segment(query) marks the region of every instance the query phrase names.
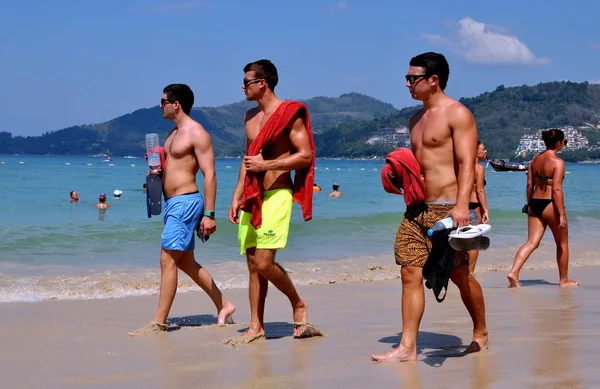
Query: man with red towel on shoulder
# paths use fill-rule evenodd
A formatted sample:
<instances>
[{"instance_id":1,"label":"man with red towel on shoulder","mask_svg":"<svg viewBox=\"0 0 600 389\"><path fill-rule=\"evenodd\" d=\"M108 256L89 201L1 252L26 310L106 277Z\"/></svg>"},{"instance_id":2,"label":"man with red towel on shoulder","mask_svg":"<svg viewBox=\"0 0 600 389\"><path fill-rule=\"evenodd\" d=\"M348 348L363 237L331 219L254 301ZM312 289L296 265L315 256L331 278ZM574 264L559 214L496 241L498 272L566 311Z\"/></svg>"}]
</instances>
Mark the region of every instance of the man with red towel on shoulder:
<instances>
[{"instance_id":1,"label":"man with red towel on shoulder","mask_svg":"<svg viewBox=\"0 0 600 389\"><path fill-rule=\"evenodd\" d=\"M308 109L304 104L294 101L282 101L273 93L278 81L277 69L271 61L263 59L246 65L244 69L245 75L242 87L247 100L257 102L258 106L248 111L245 116L246 142L246 155L240 167L239 176L229 212L230 222L239 225L238 237L241 247L241 255L246 254L249 272L249 287L251 319L249 330L233 342L246 343L265 337L263 318L265 303L269 281L288 297L293 308L294 338L303 338L323 335L316 327L308 322L306 302L300 298L288 274L275 261L276 251L286 246L294 200L300 204L305 222L312 218L312 202L314 178L315 150ZM291 174L292 169L295 173L293 181Z\"/></svg>"},{"instance_id":2,"label":"man with red towel on shoulder","mask_svg":"<svg viewBox=\"0 0 600 389\"><path fill-rule=\"evenodd\" d=\"M398 184L402 184L407 207L402 221L398 229L394 248L396 263L401 266L402 296L402 334L398 347L384 354L371 355L372 361L417 361L417 337L425 306L423 279L423 268L434 243L428 236L427 231L435 222L450 216L455 227L469 225L470 219L468 206L474 182L475 164L475 152L477 148L477 128L473 115L464 105L444 93L450 73L448 62L442 54L430 52L414 56L410 61L405 84L413 99L420 101L424 104L409 120L410 135L412 152L399 149L389 155L385 162L392 168L386 168L386 174L382 173L383 184L387 191L396 193ZM469 353L480 351L488 346L488 332L486 323L484 298L481 286L475 278L470 275L468 251L457 251L452 259L450 278L456 285L473 324L473 339L465 351Z\"/></svg>"}]
</instances>

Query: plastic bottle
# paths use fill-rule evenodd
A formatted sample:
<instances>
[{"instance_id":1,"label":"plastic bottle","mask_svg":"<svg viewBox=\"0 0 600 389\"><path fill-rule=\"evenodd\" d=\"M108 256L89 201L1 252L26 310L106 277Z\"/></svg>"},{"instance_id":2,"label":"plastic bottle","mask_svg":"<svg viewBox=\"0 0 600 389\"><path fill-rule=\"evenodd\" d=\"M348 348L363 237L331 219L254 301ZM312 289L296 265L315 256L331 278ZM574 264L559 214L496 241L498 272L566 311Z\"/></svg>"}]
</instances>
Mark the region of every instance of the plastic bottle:
<instances>
[{"instance_id":1,"label":"plastic bottle","mask_svg":"<svg viewBox=\"0 0 600 389\"><path fill-rule=\"evenodd\" d=\"M158 134L154 133L150 133L145 136L147 155L147 159L148 165L151 171L155 172L159 172L161 169L161 161L160 154L158 151L159 141Z\"/></svg>"},{"instance_id":2,"label":"plastic bottle","mask_svg":"<svg viewBox=\"0 0 600 389\"><path fill-rule=\"evenodd\" d=\"M427 231L428 236L432 236L434 231L436 231L444 229L449 229L453 228L453 220L451 217L447 217L447 218L439 220L432 225L432 228Z\"/></svg>"}]
</instances>

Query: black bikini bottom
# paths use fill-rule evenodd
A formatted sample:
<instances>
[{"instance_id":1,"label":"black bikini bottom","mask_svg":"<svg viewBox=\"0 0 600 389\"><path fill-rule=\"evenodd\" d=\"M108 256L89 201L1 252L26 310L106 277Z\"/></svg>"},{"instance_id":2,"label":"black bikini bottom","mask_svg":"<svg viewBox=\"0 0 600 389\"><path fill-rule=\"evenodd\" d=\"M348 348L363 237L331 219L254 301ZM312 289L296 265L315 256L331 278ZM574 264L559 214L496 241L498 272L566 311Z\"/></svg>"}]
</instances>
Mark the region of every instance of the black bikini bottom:
<instances>
[{"instance_id":1,"label":"black bikini bottom","mask_svg":"<svg viewBox=\"0 0 600 389\"><path fill-rule=\"evenodd\" d=\"M551 199L544 199L532 198L529 203L529 208L534 216L541 218L543 213L543 212L549 204L550 204L554 201Z\"/></svg>"},{"instance_id":2,"label":"black bikini bottom","mask_svg":"<svg viewBox=\"0 0 600 389\"><path fill-rule=\"evenodd\" d=\"M469 205L469 209L476 209L480 207L481 207L481 203L477 202L470 202Z\"/></svg>"}]
</instances>

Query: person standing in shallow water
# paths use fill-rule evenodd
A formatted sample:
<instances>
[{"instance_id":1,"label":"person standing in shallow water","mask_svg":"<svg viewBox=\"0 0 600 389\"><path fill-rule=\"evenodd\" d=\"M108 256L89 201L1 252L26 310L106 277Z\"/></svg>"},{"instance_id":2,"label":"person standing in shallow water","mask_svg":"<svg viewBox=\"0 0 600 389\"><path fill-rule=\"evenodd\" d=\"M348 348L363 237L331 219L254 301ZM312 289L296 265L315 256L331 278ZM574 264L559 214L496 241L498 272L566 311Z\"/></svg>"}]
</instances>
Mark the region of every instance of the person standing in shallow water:
<instances>
[{"instance_id":1,"label":"person standing in shallow water","mask_svg":"<svg viewBox=\"0 0 600 389\"><path fill-rule=\"evenodd\" d=\"M435 222L448 216L452 217L455 226L469 225L469 199L474 183L477 137L477 128L471 112L463 105L443 93L449 76L449 65L442 54L428 52L412 58L406 77L406 85L413 99L423 101L423 108L413 115L409 121L412 150L419 165L424 181L426 192L425 202L408 207L398 230L394 247L396 261L401 267L402 295L402 336L398 347L384 354L370 356L375 361L417 361L417 336L425 305L425 299L422 270L431 249L432 243L426 232ZM486 324L483 292L477 280L469 274L467 252L456 252L450 278L458 287L463 302L473 321L473 338L466 350L467 353L477 352L488 346L488 332Z\"/></svg>"},{"instance_id":2,"label":"person standing in shallow water","mask_svg":"<svg viewBox=\"0 0 600 389\"><path fill-rule=\"evenodd\" d=\"M484 144L480 141L478 141L475 170L475 184L471 193L469 205L470 213L470 221L471 225L484 224L489 222L489 217L487 200L485 190L486 181L485 180L485 168L480 163L482 160L487 159L487 152ZM474 275L476 263L479 255L479 250L471 250L469 253L469 271L471 275Z\"/></svg>"},{"instance_id":3,"label":"person standing in shallow water","mask_svg":"<svg viewBox=\"0 0 600 389\"><path fill-rule=\"evenodd\" d=\"M534 157L528 168L526 193L527 197L528 231L528 241L518 249L512 268L508 275L509 287L520 287L519 274L523 265L538 246L548 225L551 229L556 245L556 254L559 273L559 283L560 287L578 286L579 282L568 278L569 249L568 244L568 224L564 202L563 183L565 171L565 162L556 154L568 144L562 131L557 129L551 129L542 132L542 138L547 148L544 152Z\"/></svg>"}]
</instances>

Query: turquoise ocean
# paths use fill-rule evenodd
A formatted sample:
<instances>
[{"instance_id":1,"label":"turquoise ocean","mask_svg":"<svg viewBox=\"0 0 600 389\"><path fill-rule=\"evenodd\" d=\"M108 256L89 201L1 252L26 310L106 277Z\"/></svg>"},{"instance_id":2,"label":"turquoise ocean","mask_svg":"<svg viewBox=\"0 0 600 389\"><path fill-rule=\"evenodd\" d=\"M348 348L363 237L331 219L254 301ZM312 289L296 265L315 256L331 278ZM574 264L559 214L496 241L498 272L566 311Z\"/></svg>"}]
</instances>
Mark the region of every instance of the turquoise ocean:
<instances>
[{"instance_id":1,"label":"turquoise ocean","mask_svg":"<svg viewBox=\"0 0 600 389\"><path fill-rule=\"evenodd\" d=\"M158 291L160 240L163 224L162 216L147 217L143 187L147 168L144 159L116 157L110 162L101 157L37 156L0 155L0 199L0 303L54 299L78 299L115 298L136 295L153 294ZM303 222L299 206L295 205L288 247L277 254L277 260L287 269L297 284L332 283L347 280L371 280L397 277L400 269L394 264L393 241L405 208L403 197L384 192L379 172L384 164L383 160L317 160L316 180L324 191L315 193L313 221ZM515 252L527 238L527 217L520 212L525 200L526 174L516 172L494 172L490 166L486 170L486 191L491 211L491 248L480 254L478 269L504 271L512 262ZM218 159L217 164L217 231L205 245L196 240L196 259L211 272L222 289L247 287L246 257L240 256L237 240L237 227L228 221L227 214L240 163L240 159ZM568 164L564 186L569 223L571 263L575 266L600 264L597 242L600 230L600 164ZM554 246L551 234L548 230L543 243L527 264L535 267L555 267ZM106 193L111 207L104 212L94 207L101 192ZM194 284L180 273L180 291L195 290ZM342 199L332 199L327 196L335 182L344 194ZM79 192L80 202L69 203L70 190ZM112 192L117 189L124 191L120 199L112 199ZM199 173L198 182L201 190L202 177Z\"/></svg>"}]
</instances>

